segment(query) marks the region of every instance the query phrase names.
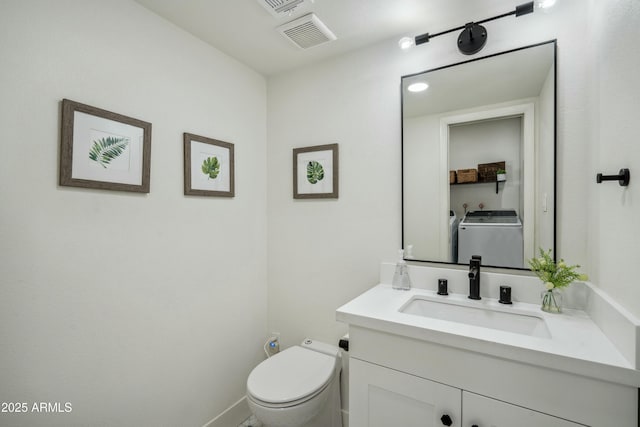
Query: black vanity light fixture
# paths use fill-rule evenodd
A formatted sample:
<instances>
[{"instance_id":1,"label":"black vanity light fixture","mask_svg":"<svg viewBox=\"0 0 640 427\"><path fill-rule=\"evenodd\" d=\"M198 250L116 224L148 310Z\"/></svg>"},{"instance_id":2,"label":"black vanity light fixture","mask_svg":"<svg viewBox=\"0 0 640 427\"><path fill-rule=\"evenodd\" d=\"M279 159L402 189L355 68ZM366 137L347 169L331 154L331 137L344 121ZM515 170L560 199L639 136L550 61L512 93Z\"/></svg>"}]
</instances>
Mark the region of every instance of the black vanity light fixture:
<instances>
[{"instance_id":1,"label":"black vanity light fixture","mask_svg":"<svg viewBox=\"0 0 640 427\"><path fill-rule=\"evenodd\" d=\"M471 22L464 25L434 34L426 33L416 36L413 38L406 37L400 40L399 44L402 49L406 49L414 45L418 45L426 43L435 37L453 32L462 30L457 39L457 45L460 52L466 55L471 55L477 53L485 46L487 39L487 29L480 24L513 15L517 17L534 12L535 5L542 8L550 7L556 0L538 0L532 1L516 6L515 10L476 22Z\"/></svg>"}]
</instances>

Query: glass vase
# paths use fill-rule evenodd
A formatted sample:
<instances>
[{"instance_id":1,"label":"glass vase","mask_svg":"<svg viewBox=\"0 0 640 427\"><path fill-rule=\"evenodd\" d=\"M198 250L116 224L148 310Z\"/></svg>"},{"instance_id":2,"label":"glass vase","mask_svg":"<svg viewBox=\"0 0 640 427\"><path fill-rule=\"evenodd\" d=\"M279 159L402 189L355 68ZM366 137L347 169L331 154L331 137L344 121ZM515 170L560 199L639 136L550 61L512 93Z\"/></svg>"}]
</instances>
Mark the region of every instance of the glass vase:
<instances>
[{"instance_id":1,"label":"glass vase","mask_svg":"<svg viewBox=\"0 0 640 427\"><path fill-rule=\"evenodd\" d=\"M544 290L541 294L541 310L546 312L553 313L562 313L562 303L563 297L562 293L559 289Z\"/></svg>"}]
</instances>

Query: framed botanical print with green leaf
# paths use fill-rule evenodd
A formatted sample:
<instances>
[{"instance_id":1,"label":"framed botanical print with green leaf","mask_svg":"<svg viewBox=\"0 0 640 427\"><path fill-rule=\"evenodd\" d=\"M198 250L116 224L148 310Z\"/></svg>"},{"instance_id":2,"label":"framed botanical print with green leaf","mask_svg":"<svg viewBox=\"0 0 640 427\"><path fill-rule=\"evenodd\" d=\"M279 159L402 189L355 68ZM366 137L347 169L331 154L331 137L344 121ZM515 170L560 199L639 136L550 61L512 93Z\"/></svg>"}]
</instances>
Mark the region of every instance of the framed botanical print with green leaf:
<instances>
[{"instance_id":1,"label":"framed botanical print with green leaf","mask_svg":"<svg viewBox=\"0 0 640 427\"><path fill-rule=\"evenodd\" d=\"M234 178L234 145L229 143L184 132L184 195L235 197Z\"/></svg>"},{"instance_id":2,"label":"framed botanical print with green leaf","mask_svg":"<svg viewBox=\"0 0 640 427\"><path fill-rule=\"evenodd\" d=\"M297 199L320 198L338 198L338 144L323 145L299 148L293 149L293 197Z\"/></svg>"},{"instance_id":3,"label":"framed botanical print with green leaf","mask_svg":"<svg viewBox=\"0 0 640 427\"><path fill-rule=\"evenodd\" d=\"M150 170L151 124L140 120L66 99L62 100L62 119L59 182L61 186L67 186L148 193L150 189Z\"/></svg>"}]
</instances>

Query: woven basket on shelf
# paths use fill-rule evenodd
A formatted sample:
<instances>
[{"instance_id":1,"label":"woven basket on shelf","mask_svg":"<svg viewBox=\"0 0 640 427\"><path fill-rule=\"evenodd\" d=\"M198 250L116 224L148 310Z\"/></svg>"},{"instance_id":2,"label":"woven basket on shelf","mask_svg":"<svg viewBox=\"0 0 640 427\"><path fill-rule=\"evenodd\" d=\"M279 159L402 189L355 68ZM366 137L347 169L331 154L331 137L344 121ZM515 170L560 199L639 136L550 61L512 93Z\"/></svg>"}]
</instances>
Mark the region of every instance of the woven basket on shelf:
<instances>
[{"instance_id":1,"label":"woven basket on shelf","mask_svg":"<svg viewBox=\"0 0 640 427\"><path fill-rule=\"evenodd\" d=\"M478 170L476 169L461 169L457 170L457 183L464 183L477 182L478 180Z\"/></svg>"}]
</instances>

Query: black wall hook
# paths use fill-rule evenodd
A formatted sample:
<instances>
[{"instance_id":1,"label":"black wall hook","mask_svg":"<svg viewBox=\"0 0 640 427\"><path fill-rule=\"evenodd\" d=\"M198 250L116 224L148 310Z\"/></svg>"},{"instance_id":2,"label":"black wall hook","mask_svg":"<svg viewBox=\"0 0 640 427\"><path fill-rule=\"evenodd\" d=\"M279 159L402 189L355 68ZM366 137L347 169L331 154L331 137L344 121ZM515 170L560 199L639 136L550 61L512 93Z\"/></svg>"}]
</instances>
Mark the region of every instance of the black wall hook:
<instances>
[{"instance_id":1,"label":"black wall hook","mask_svg":"<svg viewBox=\"0 0 640 427\"><path fill-rule=\"evenodd\" d=\"M601 183L603 181L615 181L617 180L620 186L628 186L630 181L630 171L626 168L620 169L620 170L618 175L603 175L602 173L598 173L596 179L597 183Z\"/></svg>"}]
</instances>

